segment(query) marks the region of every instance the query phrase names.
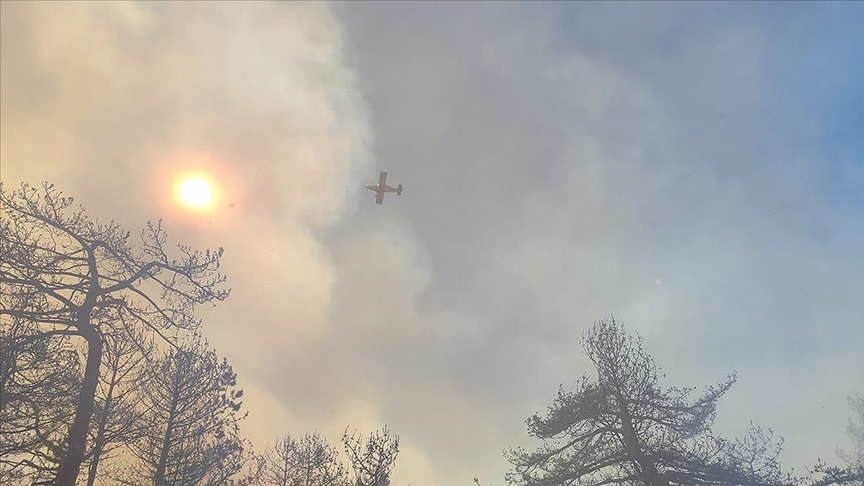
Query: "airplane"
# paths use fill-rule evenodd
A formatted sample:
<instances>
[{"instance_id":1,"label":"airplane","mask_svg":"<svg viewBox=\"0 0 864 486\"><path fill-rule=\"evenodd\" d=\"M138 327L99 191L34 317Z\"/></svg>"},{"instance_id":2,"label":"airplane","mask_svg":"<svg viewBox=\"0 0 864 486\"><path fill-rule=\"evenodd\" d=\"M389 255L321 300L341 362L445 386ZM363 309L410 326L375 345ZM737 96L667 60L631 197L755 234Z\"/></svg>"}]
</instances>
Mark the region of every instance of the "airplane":
<instances>
[{"instance_id":1,"label":"airplane","mask_svg":"<svg viewBox=\"0 0 864 486\"><path fill-rule=\"evenodd\" d=\"M387 193L396 193L397 197L401 195L403 188L401 183L395 188L386 184L387 172L385 171L380 171L377 185L367 185L366 188L375 192L376 194L376 204L383 204L384 195Z\"/></svg>"}]
</instances>

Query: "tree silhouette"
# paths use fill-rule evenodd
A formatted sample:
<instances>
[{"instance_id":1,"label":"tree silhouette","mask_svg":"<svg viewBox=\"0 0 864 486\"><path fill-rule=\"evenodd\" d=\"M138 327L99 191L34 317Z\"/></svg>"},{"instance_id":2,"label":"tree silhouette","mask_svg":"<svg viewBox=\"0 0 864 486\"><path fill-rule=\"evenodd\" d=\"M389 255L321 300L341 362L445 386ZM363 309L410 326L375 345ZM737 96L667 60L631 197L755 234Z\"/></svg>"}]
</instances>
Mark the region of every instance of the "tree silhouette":
<instances>
[{"instance_id":1,"label":"tree silhouette","mask_svg":"<svg viewBox=\"0 0 864 486\"><path fill-rule=\"evenodd\" d=\"M263 458L264 462L260 484L270 486L347 486L347 477L345 467L338 459L338 450L328 444L326 440L316 432L312 433L307 432L299 439L294 437L289 434L277 440L273 447L266 450Z\"/></svg>"},{"instance_id":2,"label":"tree silhouette","mask_svg":"<svg viewBox=\"0 0 864 486\"><path fill-rule=\"evenodd\" d=\"M220 360L214 351L196 335L178 349L172 348L148 368L148 375L140 390L139 401L146 413L144 418L147 422L141 439L132 444L132 453L142 462L138 476L152 481L155 486L180 485L222 485L242 470L248 458L248 444L239 437L239 427L242 390L236 389L236 375L225 359Z\"/></svg>"},{"instance_id":3,"label":"tree silhouette","mask_svg":"<svg viewBox=\"0 0 864 486\"><path fill-rule=\"evenodd\" d=\"M781 445L772 443L771 434L753 427L746 439L732 442L713 436L710 431L717 401L734 383L734 376L716 386L709 387L703 395L692 398L693 388L670 388L664 391L659 386L659 368L643 349L641 339L628 334L621 323L613 318L596 323L583 338L583 348L595 367L598 379L591 381L585 375L577 381L574 391L565 391L562 387L545 417L534 415L527 422L530 435L545 441L539 450L530 453L520 449L508 451L507 458L516 468L507 475L508 483L516 485L590 485L613 484L662 486L741 485L785 484L789 478L781 473L776 458Z\"/></svg>"},{"instance_id":4,"label":"tree silhouette","mask_svg":"<svg viewBox=\"0 0 864 486\"><path fill-rule=\"evenodd\" d=\"M383 430L372 433L365 441L353 434L349 436L347 430L343 434L342 441L346 452L355 474L354 486L388 486L390 482L390 475L398 453L399 437L390 435L388 430L385 426Z\"/></svg>"},{"instance_id":5,"label":"tree silhouette","mask_svg":"<svg viewBox=\"0 0 864 486\"><path fill-rule=\"evenodd\" d=\"M65 450L65 442L73 417L75 395L80 385L78 353L66 336L41 336L34 333L33 323L17 318L7 318L0 321L0 484L10 484L14 478L28 477L32 484L46 482L54 475Z\"/></svg>"},{"instance_id":6,"label":"tree silhouette","mask_svg":"<svg viewBox=\"0 0 864 486\"><path fill-rule=\"evenodd\" d=\"M83 338L87 345L84 373L66 446L55 479L56 486L74 486L84 457L102 361L104 327L112 322L109 318L121 313L168 340L179 329L196 329L199 324L193 313L195 305L226 298L229 291L220 288L225 279L217 271L222 250L199 252L184 246L179 246L180 258L171 258L166 252L166 235L160 223L147 225L141 233L138 248L133 245L129 233L114 222L104 223L89 218L83 208L73 210L71 198L64 196L50 184L44 183L41 190L22 184L20 189L7 194L0 183L0 252L4 257L0 262L0 317L20 319L35 324L37 333L43 337L63 335ZM25 301L27 306L13 305Z\"/></svg>"},{"instance_id":7,"label":"tree silhouette","mask_svg":"<svg viewBox=\"0 0 864 486\"><path fill-rule=\"evenodd\" d=\"M856 466L864 469L864 396L860 395L847 397L849 406L855 414L848 426L847 431L853 445L852 451L847 451L842 449L838 449L838 453L845 462L851 466Z\"/></svg>"},{"instance_id":8,"label":"tree silhouette","mask_svg":"<svg viewBox=\"0 0 864 486\"><path fill-rule=\"evenodd\" d=\"M110 459L113 452L139 439L143 433L142 413L135 400L135 393L137 386L144 377L148 359L151 359L154 347L152 341L142 329L136 328L120 314L114 324L122 331L105 335L105 350L99 386L97 390L95 413L91 425L91 438L89 442L92 446L85 455L85 459L88 463L87 472L87 486L94 486L103 459Z\"/></svg>"}]
</instances>

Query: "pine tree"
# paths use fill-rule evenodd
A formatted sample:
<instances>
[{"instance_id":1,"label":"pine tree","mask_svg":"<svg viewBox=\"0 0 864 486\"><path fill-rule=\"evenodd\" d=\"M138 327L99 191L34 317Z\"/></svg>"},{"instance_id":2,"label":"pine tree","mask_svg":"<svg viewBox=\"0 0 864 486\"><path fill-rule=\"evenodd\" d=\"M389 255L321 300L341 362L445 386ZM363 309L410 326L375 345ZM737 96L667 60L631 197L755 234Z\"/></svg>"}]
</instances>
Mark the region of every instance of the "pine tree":
<instances>
[{"instance_id":1,"label":"pine tree","mask_svg":"<svg viewBox=\"0 0 864 486\"><path fill-rule=\"evenodd\" d=\"M383 430L372 433L365 441L353 434L349 436L346 429L342 439L346 454L354 471L354 486L388 486L390 482L390 475L394 466L399 449L399 436L391 436L386 426L385 426Z\"/></svg>"},{"instance_id":2,"label":"pine tree","mask_svg":"<svg viewBox=\"0 0 864 486\"><path fill-rule=\"evenodd\" d=\"M269 486L347 486L347 478L345 466L338 461L338 450L329 445L326 440L317 433L306 432L301 438L295 438L289 434L277 440L273 447L268 449L265 453L261 484Z\"/></svg>"},{"instance_id":3,"label":"pine tree","mask_svg":"<svg viewBox=\"0 0 864 486\"><path fill-rule=\"evenodd\" d=\"M617 484L637 486L767 485L784 484L789 478L781 473L777 459L781 445L772 443L772 435L754 427L744 440L731 442L714 436L710 429L715 416L716 402L734 385L734 376L719 385L710 387L701 396L691 397L694 388L660 388L660 369L643 349L641 339L626 332L622 324L614 319L599 321L584 337L583 347L598 373L594 381L582 375L571 392L560 388L557 397L545 416L533 415L527 422L530 436L543 440L543 444L535 453L520 449L508 451L507 458L516 468L506 476L509 483L515 485L550 486Z\"/></svg>"},{"instance_id":4,"label":"pine tree","mask_svg":"<svg viewBox=\"0 0 864 486\"><path fill-rule=\"evenodd\" d=\"M245 416L240 414L242 391L236 388L236 375L226 360L219 357L200 336L196 335L177 349L172 348L148 368L148 375L140 390L140 404L146 412L143 437L132 445L132 452L139 459L138 476L152 482L156 486L222 485L239 473L247 461L249 444L239 436L239 423Z\"/></svg>"},{"instance_id":5,"label":"pine tree","mask_svg":"<svg viewBox=\"0 0 864 486\"><path fill-rule=\"evenodd\" d=\"M73 336L86 343L83 375L75 399L74 414L54 481L57 486L74 486L84 459L91 419L94 411L104 348L104 325L113 321L108 316L122 313L168 341L171 334L183 330L196 330L200 324L193 314L196 305L226 298L229 291L220 288L225 279L217 272L222 250L199 252L180 245L180 258L169 257L166 248L167 237L160 223L148 224L135 245L130 234L113 221L106 223L89 218L84 209L73 209L73 199L65 196L48 183L44 183L41 190L22 184L19 190L7 194L0 183L0 255L0 318L26 320L41 338L56 336ZM16 305L26 301L26 306Z\"/></svg>"}]
</instances>

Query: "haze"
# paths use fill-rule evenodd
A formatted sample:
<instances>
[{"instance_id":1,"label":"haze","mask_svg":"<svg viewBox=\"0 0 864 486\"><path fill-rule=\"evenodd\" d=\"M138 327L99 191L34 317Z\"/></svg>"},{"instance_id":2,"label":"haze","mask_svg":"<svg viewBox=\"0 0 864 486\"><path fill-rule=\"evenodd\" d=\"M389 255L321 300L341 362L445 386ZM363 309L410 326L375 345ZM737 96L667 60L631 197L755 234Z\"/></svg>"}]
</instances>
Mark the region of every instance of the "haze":
<instances>
[{"instance_id":1,"label":"haze","mask_svg":"<svg viewBox=\"0 0 864 486\"><path fill-rule=\"evenodd\" d=\"M336 444L346 424L365 432L386 425L402 439L393 485L469 485L474 477L500 485L508 467L501 450L529 442L523 420L550 404L560 383L569 384L589 369L576 339L594 321L613 314L640 335L672 385L704 387L737 370L739 382L720 403L717 430L740 435L751 419L785 437L784 465L798 469L847 445L848 396L864 392L864 33L864 3L665 3L503 3L3 2L0 17L0 165L6 185L49 180L101 218L116 219L133 232L149 219L163 219L173 242L226 249L222 268L233 291L228 301L202 311L204 334L233 365L246 396L244 432L260 449L282 433L318 429ZM219 197L209 211L188 211L174 198L175 180L186 173L203 173L219 186ZM379 169L406 189L379 206L364 185L375 183Z\"/></svg>"}]
</instances>

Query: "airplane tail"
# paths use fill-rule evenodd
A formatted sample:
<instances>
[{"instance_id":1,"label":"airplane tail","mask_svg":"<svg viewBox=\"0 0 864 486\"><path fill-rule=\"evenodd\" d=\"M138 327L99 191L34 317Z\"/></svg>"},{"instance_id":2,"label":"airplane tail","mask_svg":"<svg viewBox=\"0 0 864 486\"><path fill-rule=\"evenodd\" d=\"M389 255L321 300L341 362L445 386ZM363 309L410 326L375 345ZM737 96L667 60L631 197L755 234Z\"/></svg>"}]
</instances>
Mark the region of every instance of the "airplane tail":
<instances>
[{"instance_id":1,"label":"airplane tail","mask_svg":"<svg viewBox=\"0 0 864 486\"><path fill-rule=\"evenodd\" d=\"M403 189L402 184L399 184L397 188L396 194L399 195L401 195Z\"/></svg>"}]
</instances>

